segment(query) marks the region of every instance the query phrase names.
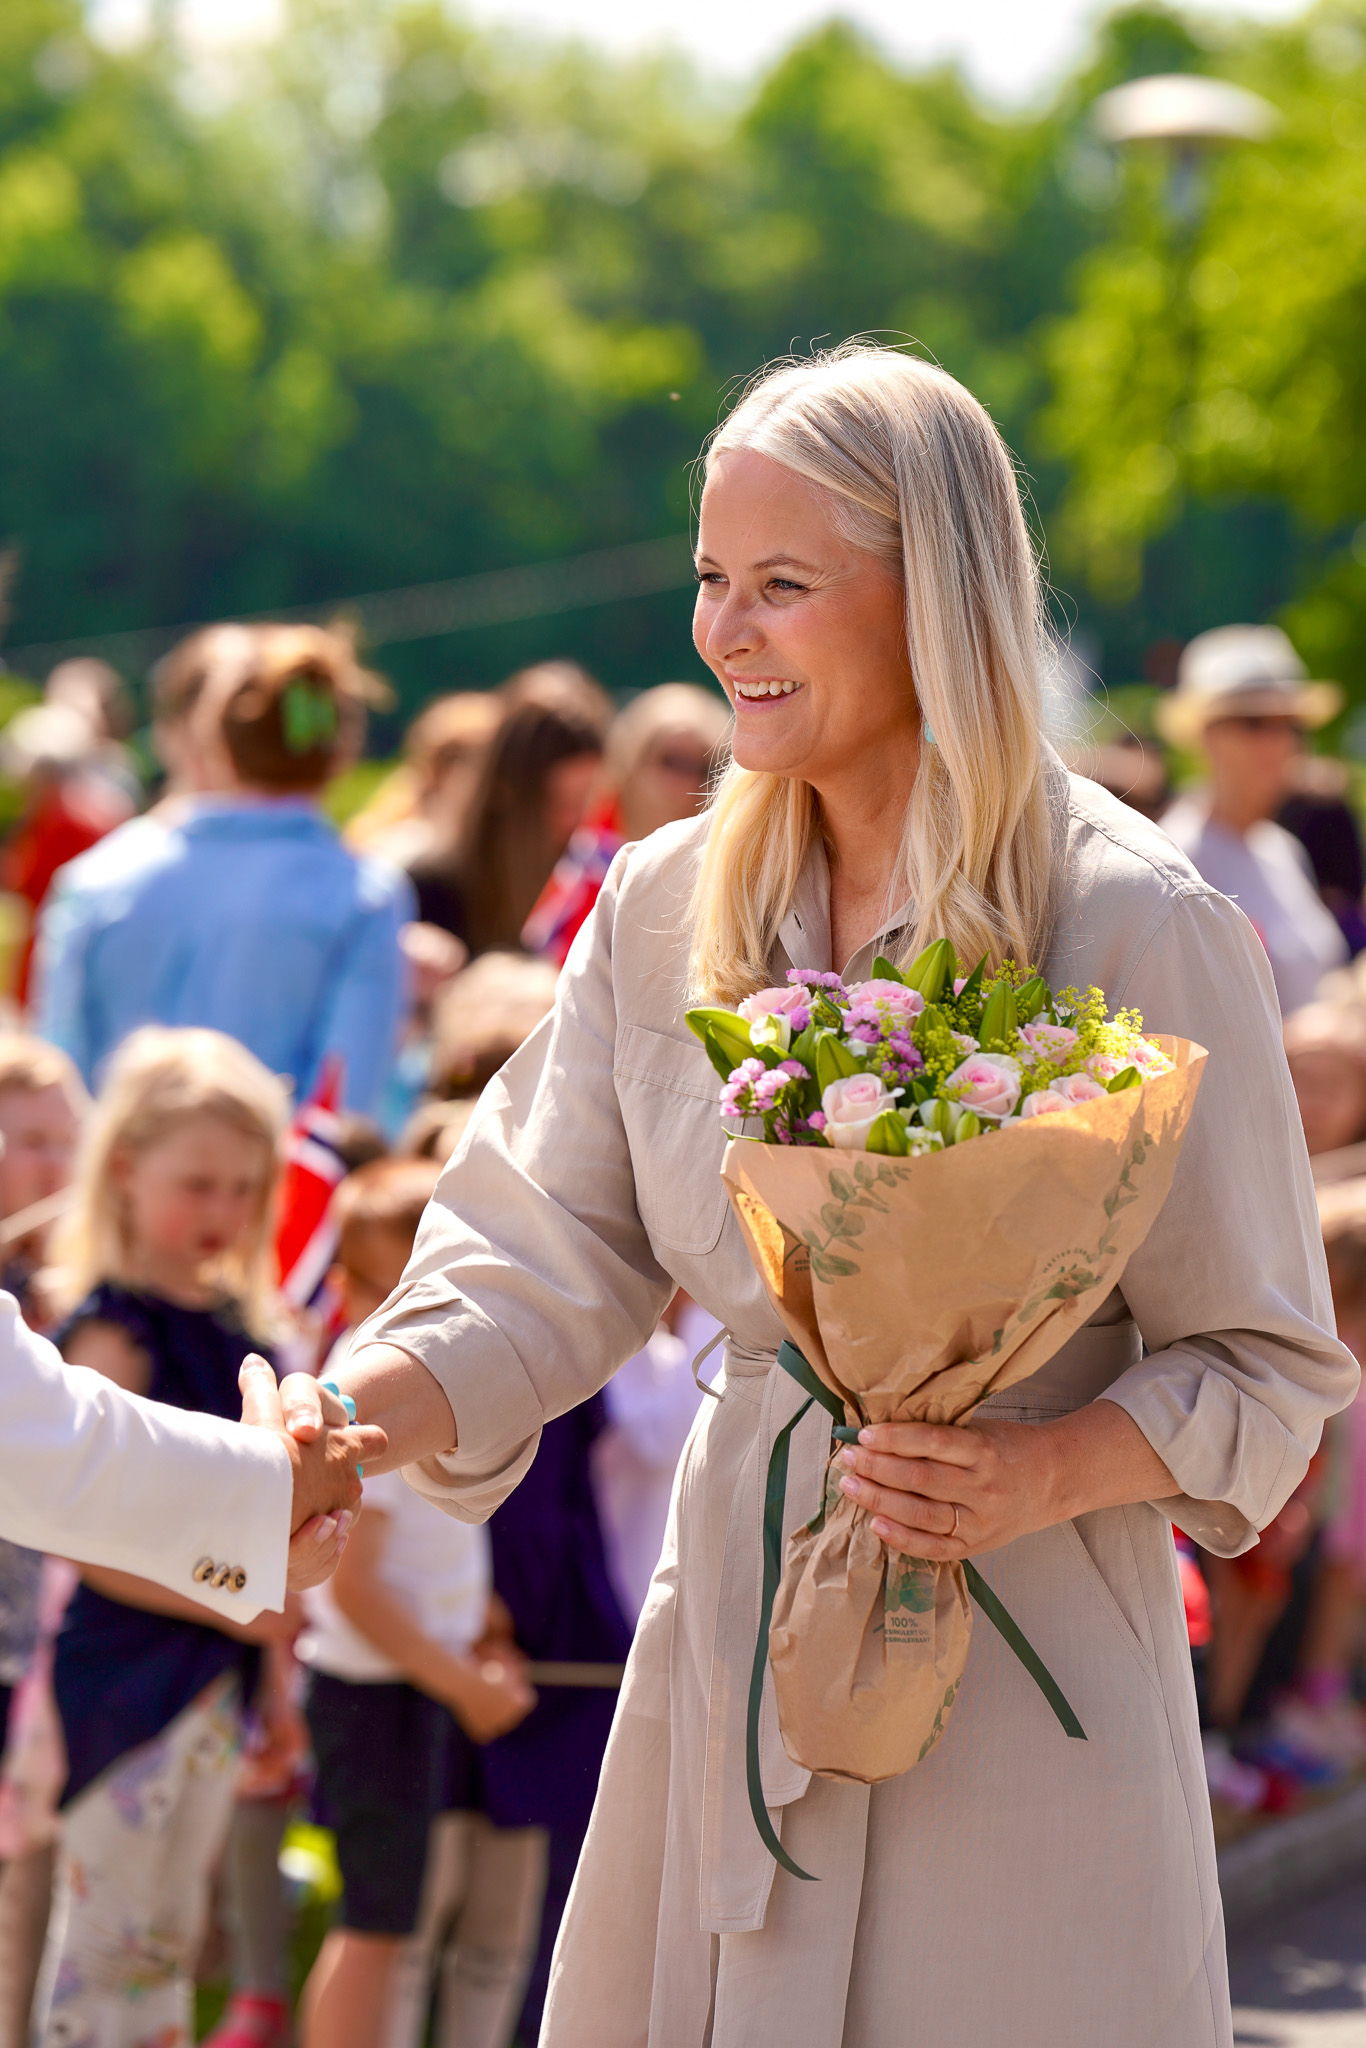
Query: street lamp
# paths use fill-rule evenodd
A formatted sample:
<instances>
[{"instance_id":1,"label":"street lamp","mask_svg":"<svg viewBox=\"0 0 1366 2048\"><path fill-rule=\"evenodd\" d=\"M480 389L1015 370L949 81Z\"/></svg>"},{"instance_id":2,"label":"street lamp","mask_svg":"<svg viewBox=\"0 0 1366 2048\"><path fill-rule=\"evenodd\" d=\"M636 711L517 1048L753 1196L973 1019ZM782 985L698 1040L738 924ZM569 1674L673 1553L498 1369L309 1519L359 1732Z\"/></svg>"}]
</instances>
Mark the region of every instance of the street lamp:
<instances>
[{"instance_id":1,"label":"street lamp","mask_svg":"<svg viewBox=\"0 0 1366 2048\"><path fill-rule=\"evenodd\" d=\"M1229 82L1197 74L1164 74L1135 79L1100 96L1092 110L1093 125L1101 140L1118 145L1147 142L1173 144L1174 159L1167 201L1178 219L1190 221L1199 210L1199 167L1204 148L1219 143L1267 140L1281 124L1280 112L1263 97Z\"/></svg>"}]
</instances>

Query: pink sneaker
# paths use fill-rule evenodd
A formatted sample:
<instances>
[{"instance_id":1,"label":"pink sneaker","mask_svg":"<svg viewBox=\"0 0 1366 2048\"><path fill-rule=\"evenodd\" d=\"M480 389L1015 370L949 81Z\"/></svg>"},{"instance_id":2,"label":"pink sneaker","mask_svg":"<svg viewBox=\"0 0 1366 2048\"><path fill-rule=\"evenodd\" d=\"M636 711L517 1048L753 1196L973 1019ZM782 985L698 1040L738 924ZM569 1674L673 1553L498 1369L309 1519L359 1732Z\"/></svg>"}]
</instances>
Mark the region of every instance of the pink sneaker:
<instances>
[{"instance_id":1,"label":"pink sneaker","mask_svg":"<svg viewBox=\"0 0 1366 2048\"><path fill-rule=\"evenodd\" d=\"M204 2042L201 2048L290 2048L292 2033L289 2005L285 1999L253 1994L239 1994L232 1997L218 2026Z\"/></svg>"}]
</instances>

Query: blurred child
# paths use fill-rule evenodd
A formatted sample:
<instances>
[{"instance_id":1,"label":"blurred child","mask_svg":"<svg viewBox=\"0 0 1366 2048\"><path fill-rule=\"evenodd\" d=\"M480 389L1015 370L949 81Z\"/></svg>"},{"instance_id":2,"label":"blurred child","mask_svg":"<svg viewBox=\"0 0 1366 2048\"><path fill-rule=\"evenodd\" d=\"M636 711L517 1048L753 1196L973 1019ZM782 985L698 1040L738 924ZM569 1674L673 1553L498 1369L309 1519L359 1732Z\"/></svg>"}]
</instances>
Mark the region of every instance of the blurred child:
<instances>
[{"instance_id":1,"label":"blurred child","mask_svg":"<svg viewBox=\"0 0 1366 2048\"><path fill-rule=\"evenodd\" d=\"M1353 1697L1352 1680L1359 1665L1366 1622L1366 1400L1360 1392L1351 1406L1330 1422L1326 1442L1328 1470L1322 1552L1300 1651L1296 1689L1277 1709L1277 1721L1287 1735L1311 1753L1350 1771L1366 1763L1366 1715ZM1360 1361L1366 1354L1366 1179L1321 1188L1319 1201L1338 1335Z\"/></svg>"},{"instance_id":2,"label":"blurred child","mask_svg":"<svg viewBox=\"0 0 1366 2048\"><path fill-rule=\"evenodd\" d=\"M39 2003L48 2048L88 2042L107 2048L180 2048L192 2039L192 1972L203 1926L208 1884L231 1817L245 1705L258 1693L259 1644L285 1628L282 1616L266 1614L246 1628L208 1621L201 1606L121 1572L86 1566L57 1646L54 1678L69 1760L64 1830ZM70 1314L55 1334L65 1356L158 1401L227 1418L239 1413L238 1370L267 1319L271 1200L286 1105L281 1084L243 1048L217 1032L145 1027L116 1053L81 1156L75 1205L54 1246ZM270 1663L258 1704L282 1743L292 1738L270 1692Z\"/></svg>"},{"instance_id":3,"label":"blurred child","mask_svg":"<svg viewBox=\"0 0 1366 2048\"><path fill-rule=\"evenodd\" d=\"M558 971L552 963L512 952L494 951L483 955L448 982L436 1003L430 1077L432 1093L449 1098L476 1097L554 1006Z\"/></svg>"},{"instance_id":4,"label":"blurred child","mask_svg":"<svg viewBox=\"0 0 1366 2048\"><path fill-rule=\"evenodd\" d=\"M1286 1053L1310 1157L1341 1150L1366 1138L1366 1011L1356 1002L1318 1002L1293 1013L1286 1021L1284 1031Z\"/></svg>"},{"instance_id":5,"label":"blurred child","mask_svg":"<svg viewBox=\"0 0 1366 2048\"><path fill-rule=\"evenodd\" d=\"M0 1744L6 1747L0 1830L0 1858L7 1862L0 1880L0 2048L17 2048L28 2040L31 2001L47 1923L53 1868L54 1806L63 1772L49 1682L50 1647L37 1671L30 1669L39 1632L43 1561L38 1554L0 1540ZM0 1035L0 1220L9 1225L0 1257L0 1286L15 1295L25 1319L40 1328L49 1316L39 1278L56 1201L70 1181L81 1120L90 1104L77 1072L65 1055L32 1035ZM13 1734L23 1734L17 1755L6 1742L7 1694L23 1680L24 1688Z\"/></svg>"},{"instance_id":6,"label":"blurred child","mask_svg":"<svg viewBox=\"0 0 1366 2048\"><path fill-rule=\"evenodd\" d=\"M510 1642L488 1643L491 1581L485 1530L452 1520L418 1497L395 1471L365 1479L365 1514L335 1578L306 1597L311 1622L297 1649L310 1670L307 1711L315 1747L320 1801L335 1831L343 1888L338 1926L328 1935L304 1993L305 2048L412 2048L423 2037L428 1983L439 1966L441 1991L436 2040L440 2048L506 2048L535 1946L544 1877L544 1840L535 1828L498 1829L483 1816L478 1748L518 1724L535 1703ZM338 1270L351 1329L377 1309L400 1280L439 1168L427 1159L378 1160L350 1176L337 1191Z\"/></svg>"},{"instance_id":7,"label":"blurred child","mask_svg":"<svg viewBox=\"0 0 1366 2048\"><path fill-rule=\"evenodd\" d=\"M45 1318L44 1309L31 1300L33 1278L45 1260L48 1231L54 1216L28 1218L38 1204L56 1206L51 1200L70 1184L81 1121L90 1102L74 1064L63 1053L31 1034L0 1034L0 1221L23 1218L31 1223L21 1234L3 1233L0 1286L15 1295L27 1320L39 1327Z\"/></svg>"}]
</instances>

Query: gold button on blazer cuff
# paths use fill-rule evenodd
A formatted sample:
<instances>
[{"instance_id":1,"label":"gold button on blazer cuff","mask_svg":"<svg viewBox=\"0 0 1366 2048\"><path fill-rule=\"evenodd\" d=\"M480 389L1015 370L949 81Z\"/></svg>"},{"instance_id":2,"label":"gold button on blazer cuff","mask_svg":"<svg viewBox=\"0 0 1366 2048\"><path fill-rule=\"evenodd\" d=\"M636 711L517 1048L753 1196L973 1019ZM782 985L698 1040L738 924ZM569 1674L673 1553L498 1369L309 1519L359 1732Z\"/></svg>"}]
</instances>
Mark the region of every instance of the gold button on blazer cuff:
<instances>
[{"instance_id":1,"label":"gold button on blazer cuff","mask_svg":"<svg viewBox=\"0 0 1366 2048\"><path fill-rule=\"evenodd\" d=\"M193 1581L200 1584L208 1583L214 1589L240 1593L247 1585L247 1573L245 1568L217 1562L208 1556L200 1558L192 1570Z\"/></svg>"}]
</instances>

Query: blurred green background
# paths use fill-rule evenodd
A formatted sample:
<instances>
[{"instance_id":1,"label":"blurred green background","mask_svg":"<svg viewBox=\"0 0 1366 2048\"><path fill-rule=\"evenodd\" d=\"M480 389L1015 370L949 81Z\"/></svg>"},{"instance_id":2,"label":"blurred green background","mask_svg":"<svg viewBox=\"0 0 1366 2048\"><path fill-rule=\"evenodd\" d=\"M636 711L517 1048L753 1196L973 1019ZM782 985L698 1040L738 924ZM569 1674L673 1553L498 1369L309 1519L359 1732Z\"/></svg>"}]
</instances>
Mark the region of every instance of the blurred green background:
<instances>
[{"instance_id":1,"label":"blurred green background","mask_svg":"<svg viewBox=\"0 0 1366 2048\"><path fill-rule=\"evenodd\" d=\"M69 638L284 608L572 556L685 531L692 459L736 384L767 358L860 331L915 340L988 403L1026 472L1062 621L1086 661L1112 685L1167 675L1177 643L1212 623L1282 616L1311 666L1366 697L1366 4L1322 4L1288 26L1222 25L1147 5L1114 12L1048 107L1009 115L986 108L952 69L908 75L851 28L835 23L797 43L743 96L671 60L614 60L582 47L479 33L442 5L295 0L281 36L214 92L165 32L120 55L89 38L77 0L5 0L0 10L0 523L7 649L21 674ZM555 611L375 648L407 712L433 690L492 682L527 658L578 655L617 690L693 673L687 586L577 606L572 568ZM1162 148L1103 146L1090 111L1101 91L1147 72L1208 71L1261 92L1284 116L1273 139L1209 152L1194 202L1176 208Z\"/></svg>"}]
</instances>

